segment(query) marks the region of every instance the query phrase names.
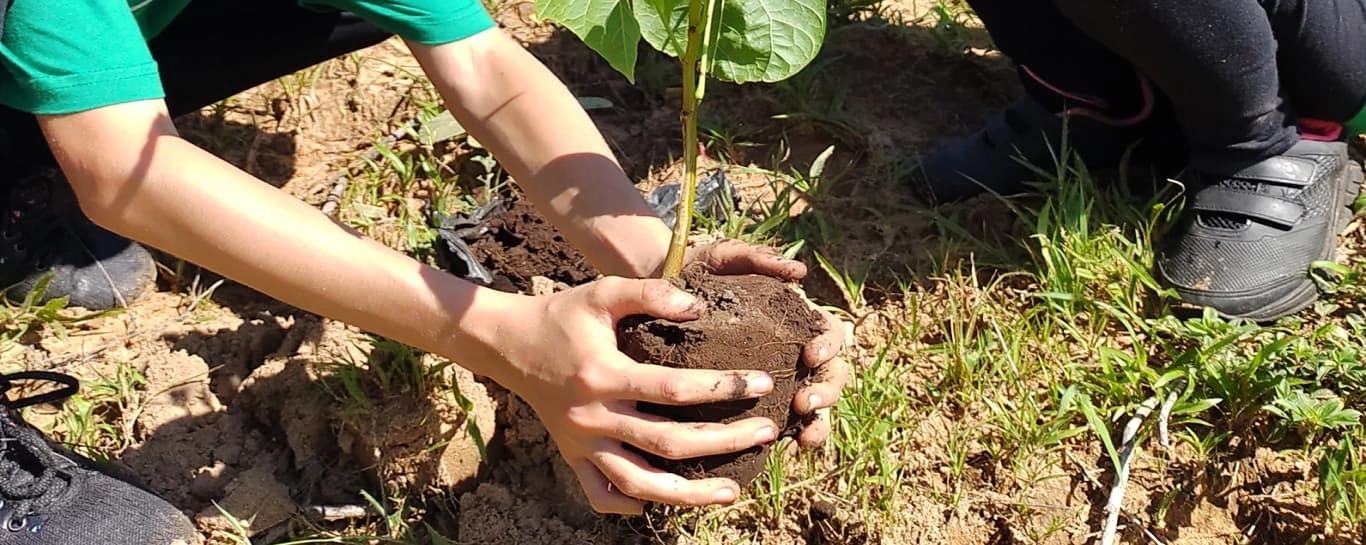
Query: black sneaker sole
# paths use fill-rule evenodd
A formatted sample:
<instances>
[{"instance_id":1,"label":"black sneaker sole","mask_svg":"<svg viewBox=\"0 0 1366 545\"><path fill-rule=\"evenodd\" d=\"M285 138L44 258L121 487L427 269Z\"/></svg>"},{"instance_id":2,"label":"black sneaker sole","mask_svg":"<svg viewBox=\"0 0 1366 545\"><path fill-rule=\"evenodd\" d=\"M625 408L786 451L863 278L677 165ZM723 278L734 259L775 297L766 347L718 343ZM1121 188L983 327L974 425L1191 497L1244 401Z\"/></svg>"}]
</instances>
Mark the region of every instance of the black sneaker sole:
<instances>
[{"instance_id":1,"label":"black sneaker sole","mask_svg":"<svg viewBox=\"0 0 1366 545\"><path fill-rule=\"evenodd\" d=\"M1319 259L1324 262L1335 259L1339 238L1346 230L1355 216L1353 206L1360 193L1364 174L1362 165L1349 157L1336 182L1340 189L1336 194L1334 206L1334 228L1330 231ZM1242 314L1230 314L1218 311L1219 316L1227 320L1240 319L1260 323L1272 322L1282 317L1296 313L1307 308L1321 297L1317 284L1307 275L1291 292L1254 312Z\"/></svg>"}]
</instances>

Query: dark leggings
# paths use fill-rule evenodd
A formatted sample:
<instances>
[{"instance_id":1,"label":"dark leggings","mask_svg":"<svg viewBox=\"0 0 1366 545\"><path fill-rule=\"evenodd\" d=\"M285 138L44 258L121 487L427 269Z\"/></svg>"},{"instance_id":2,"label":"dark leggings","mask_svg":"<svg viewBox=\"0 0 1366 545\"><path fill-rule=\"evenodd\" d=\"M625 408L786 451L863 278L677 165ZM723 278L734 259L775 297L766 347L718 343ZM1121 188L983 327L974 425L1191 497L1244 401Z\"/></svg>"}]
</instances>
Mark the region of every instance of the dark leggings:
<instances>
[{"instance_id":1,"label":"dark leggings","mask_svg":"<svg viewBox=\"0 0 1366 545\"><path fill-rule=\"evenodd\" d=\"M317 12L297 7L296 2L276 0L196 0L162 33L148 44L159 67L169 110L173 116L183 115L223 100L248 89L342 55L382 42L391 35L351 14ZM32 115L0 106L0 156L8 167L4 170L21 173L53 165L53 159ZM8 183L10 176L0 176L0 184Z\"/></svg>"},{"instance_id":2,"label":"dark leggings","mask_svg":"<svg viewBox=\"0 0 1366 545\"><path fill-rule=\"evenodd\" d=\"M1133 114L1142 104L1137 72L1145 75L1171 104L1195 161L1254 161L1282 153L1298 140L1296 123L1302 118L1344 122L1359 114L1366 101L1366 0L968 0L1003 53L1021 66L1022 79L1031 96L1060 111L1064 100L1049 86L1095 102L1119 117Z\"/></svg>"}]
</instances>

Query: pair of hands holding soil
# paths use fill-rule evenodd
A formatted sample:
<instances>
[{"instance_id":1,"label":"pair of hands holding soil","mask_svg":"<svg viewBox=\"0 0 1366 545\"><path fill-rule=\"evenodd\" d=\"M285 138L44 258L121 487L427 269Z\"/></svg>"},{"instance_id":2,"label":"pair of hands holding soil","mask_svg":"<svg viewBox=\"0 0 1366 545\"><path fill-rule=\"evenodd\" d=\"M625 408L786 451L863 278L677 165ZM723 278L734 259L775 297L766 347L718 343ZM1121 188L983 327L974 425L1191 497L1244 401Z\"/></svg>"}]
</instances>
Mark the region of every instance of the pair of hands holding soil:
<instances>
[{"instance_id":1,"label":"pair of hands holding soil","mask_svg":"<svg viewBox=\"0 0 1366 545\"><path fill-rule=\"evenodd\" d=\"M764 418L749 418L728 424L676 422L637 410L637 401L675 406L759 398L774 390L774 379L765 373L748 371L683 370L635 362L618 350L616 331L618 320L639 314L676 321L698 320L706 309L700 301L664 280L610 277L538 299L538 306L519 318L527 331L539 332L539 338L502 354L510 362L519 362L520 373L504 385L517 392L532 406L577 477L592 507L601 513L640 514L646 502L691 506L732 503L740 494L739 484L727 478L689 479L656 468L626 445L671 460L732 453L775 441L783 425ZM835 404L848 377L848 366L839 356L844 343L844 328L833 316L823 312L828 329L802 348L802 363L813 368L812 381L798 390L792 401L795 413L806 417L796 441L805 448L822 444L830 433L829 408ZM692 249L688 262L704 264L712 273L722 275L760 274L786 281L801 280L808 270L802 263L786 259L772 249L728 240Z\"/></svg>"}]
</instances>

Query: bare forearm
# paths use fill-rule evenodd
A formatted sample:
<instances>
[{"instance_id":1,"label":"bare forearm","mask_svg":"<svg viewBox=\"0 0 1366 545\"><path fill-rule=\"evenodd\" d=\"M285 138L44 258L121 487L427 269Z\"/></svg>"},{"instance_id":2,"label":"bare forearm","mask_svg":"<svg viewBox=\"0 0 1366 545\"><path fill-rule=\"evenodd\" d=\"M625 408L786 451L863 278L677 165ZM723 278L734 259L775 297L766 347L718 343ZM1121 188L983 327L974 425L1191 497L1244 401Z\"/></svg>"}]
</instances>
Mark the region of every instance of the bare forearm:
<instances>
[{"instance_id":1,"label":"bare forearm","mask_svg":"<svg viewBox=\"0 0 1366 545\"><path fill-rule=\"evenodd\" d=\"M140 168L128 173L111 172L87 161L99 159L67 157L63 168L87 180L73 179L90 217L109 229L202 266L290 304L423 349L459 358L459 363L486 375L499 376L501 370L480 368L489 361L486 335L481 336L478 327L490 321L478 317L497 313L515 297L481 289L346 230L311 207L254 178L176 136L162 135L148 139ZM98 189L116 176L134 176L112 193Z\"/></svg>"},{"instance_id":2,"label":"bare forearm","mask_svg":"<svg viewBox=\"0 0 1366 545\"><path fill-rule=\"evenodd\" d=\"M497 30L455 44L433 47L409 44L456 117L487 147L561 233L604 273L636 277L652 275L662 261L670 233L630 182L594 124L564 85L530 54Z\"/></svg>"}]
</instances>

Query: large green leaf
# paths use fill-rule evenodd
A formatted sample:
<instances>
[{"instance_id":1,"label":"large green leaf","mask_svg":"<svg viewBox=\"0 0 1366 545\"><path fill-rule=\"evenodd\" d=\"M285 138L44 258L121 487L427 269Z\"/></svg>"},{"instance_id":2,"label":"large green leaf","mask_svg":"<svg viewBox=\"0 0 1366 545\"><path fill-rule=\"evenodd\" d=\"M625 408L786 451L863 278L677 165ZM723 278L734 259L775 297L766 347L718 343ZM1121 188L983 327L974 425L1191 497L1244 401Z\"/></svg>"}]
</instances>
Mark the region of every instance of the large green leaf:
<instances>
[{"instance_id":1,"label":"large green leaf","mask_svg":"<svg viewBox=\"0 0 1366 545\"><path fill-rule=\"evenodd\" d=\"M637 60L637 47L641 37L639 26L630 6L630 0L535 0L535 7L539 15L565 27L576 35L587 45L608 61L610 65L634 83L634 71Z\"/></svg>"},{"instance_id":2,"label":"large green leaf","mask_svg":"<svg viewBox=\"0 0 1366 545\"><path fill-rule=\"evenodd\" d=\"M717 79L739 83L780 81L792 76L807 66L820 50L826 30L826 0L716 0L721 6L714 15L712 74ZM681 56L686 46L688 0L636 0L635 13L642 37L655 48L675 57Z\"/></svg>"}]
</instances>

